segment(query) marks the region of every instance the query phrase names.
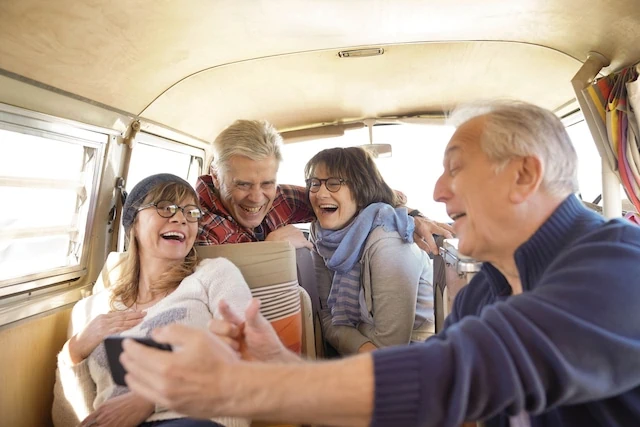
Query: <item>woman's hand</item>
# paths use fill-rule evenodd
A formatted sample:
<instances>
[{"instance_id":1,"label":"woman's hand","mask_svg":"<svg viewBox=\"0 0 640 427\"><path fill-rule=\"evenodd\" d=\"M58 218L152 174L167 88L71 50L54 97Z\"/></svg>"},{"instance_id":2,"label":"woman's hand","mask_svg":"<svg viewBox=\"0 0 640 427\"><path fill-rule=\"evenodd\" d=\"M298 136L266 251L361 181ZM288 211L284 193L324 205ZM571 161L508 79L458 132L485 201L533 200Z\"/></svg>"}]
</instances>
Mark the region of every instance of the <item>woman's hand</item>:
<instances>
[{"instance_id":1,"label":"woman's hand","mask_svg":"<svg viewBox=\"0 0 640 427\"><path fill-rule=\"evenodd\" d=\"M432 234L442 235L446 238L453 238L453 229L451 225L434 221L422 216L414 217L415 224L414 241L421 249L431 254L438 255L439 251Z\"/></svg>"},{"instance_id":2,"label":"woman's hand","mask_svg":"<svg viewBox=\"0 0 640 427\"><path fill-rule=\"evenodd\" d=\"M95 411L82 421L80 427L88 427L92 426L97 427L132 427L137 426L145 421L155 410L155 405L132 392L128 392L124 394L110 399L106 401Z\"/></svg>"},{"instance_id":3,"label":"woman's hand","mask_svg":"<svg viewBox=\"0 0 640 427\"><path fill-rule=\"evenodd\" d=\"M291 361L299 359L286 349L269 322L260 313L260 300L253 298L245 313L246 318L244 322L234 313L230 309L226 302L220 301L219 308L223 320L214 319L209 322L209 330L233 348L244 360L277 361Z\"/></svg>"},{"instance_id":4,"label":"woman's hand","mask_svg":"<svg viewBox=\"0 0 640 427\"><path fill-rule=\"evenodd\" d=\"M296 249L305 247L313 250L313 246L310 241L306 239L302 230L295 226L291 224L275 229L266 236L265 241L287 241L293 245Z\"/></svg>"},{"instance_id":5,"label":"woman's hand","mask_svg":"<svg viewBox=\"0 0 640 427\"><path fill-rule=\"evenodd\" d=\"M76 364L81 362L88 357L95 348L103 341L106 336L119 333L132 328L140 323L146 314L146 312L127 311L127 312L120 311L99 315L89 322L82 331L72 337L68 343L69 356L72 363Z\"/></svg>"}]
</instances>

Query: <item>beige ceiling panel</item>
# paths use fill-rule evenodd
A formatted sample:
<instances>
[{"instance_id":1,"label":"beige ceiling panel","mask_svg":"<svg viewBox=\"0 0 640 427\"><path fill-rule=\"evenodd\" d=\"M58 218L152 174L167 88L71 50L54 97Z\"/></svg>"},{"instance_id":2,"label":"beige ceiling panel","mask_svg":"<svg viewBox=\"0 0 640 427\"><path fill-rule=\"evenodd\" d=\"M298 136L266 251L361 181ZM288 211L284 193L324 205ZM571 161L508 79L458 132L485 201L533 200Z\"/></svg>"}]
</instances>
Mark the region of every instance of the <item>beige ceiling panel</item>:
<instances>
[{"instance_id":1,"label":"beige ceiling panel","mask_svg":"<svg viewBox=\"0 0 640 427\"><path fill-rule=\"evenodd\" d=\"M566 53L582 61L589 50L599 51L611 59L613 69L640 60L640 8L635 0L594 1L590 0L522 0L506 2L501 0L352 0L348 1L322 0L307 2L292 0L267 1L177 0L9 0L0 2L0 68L115 108L137 114L163 92L184 78L208 68L239 61L288 53L363 45L456 40L496 40L519 41L546 46Z\"/></svg>"},{"instance_id":2,"label":"beige ceiling panel","mask_svg":"<svg viewBox=\"0 0 640 427\"><path fill-rule=\"evenodd\" d=\"M221 130L236 119L268 119L282 130L342 120L446 111L456 104L484 98L506 98L527 100L555 110L574 98L570 81L581 65L579 61L553 50L525 44L486 42L466 43L458 42L386 46L382 56L359 58L339 58L336 51L315 52L244 62L208 70L184 80L157 99L142 116L209 141Z\"/></svg>"}]
</instances>

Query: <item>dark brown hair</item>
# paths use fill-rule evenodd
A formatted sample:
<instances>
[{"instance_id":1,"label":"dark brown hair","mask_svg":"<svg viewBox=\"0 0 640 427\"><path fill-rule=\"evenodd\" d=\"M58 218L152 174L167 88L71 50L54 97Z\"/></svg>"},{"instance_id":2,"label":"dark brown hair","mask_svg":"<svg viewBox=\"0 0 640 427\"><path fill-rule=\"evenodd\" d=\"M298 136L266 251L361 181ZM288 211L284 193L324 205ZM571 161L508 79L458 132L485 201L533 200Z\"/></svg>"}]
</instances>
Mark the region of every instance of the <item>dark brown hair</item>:
<instances>
[{"instance_id":1,"label":"dark brown hair","mask_svg":"<svg viewBox=\"0 0 640 427\"><path fill-rule=\"evenodd\" d=\"M314 177L316 166L324 165L330 177L334 177L344 179L352 194L360 210L373 203L381 202L396 206L400 204L396 194L383 179L370 153L365 149L357 147L325 149L319 152L305 165L305 176L307 180ZM309 194L309 190L307 185L307 197Z\"/></svg>"}]
</instances>

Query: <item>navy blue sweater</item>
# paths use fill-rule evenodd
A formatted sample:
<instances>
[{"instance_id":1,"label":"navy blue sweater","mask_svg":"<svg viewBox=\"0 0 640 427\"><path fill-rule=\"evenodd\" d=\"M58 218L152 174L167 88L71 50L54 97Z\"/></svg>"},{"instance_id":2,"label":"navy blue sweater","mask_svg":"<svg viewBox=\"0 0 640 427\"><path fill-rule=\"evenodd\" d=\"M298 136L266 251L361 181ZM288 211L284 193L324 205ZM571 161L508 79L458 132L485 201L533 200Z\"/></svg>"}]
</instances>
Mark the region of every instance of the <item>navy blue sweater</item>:
<instances>
[{"instance_id":1,"label":"navy blue sweater","mask_svg":"<svg viewBox=\"0 0 640 427\"><path fill-rule=\"evenodd\" d=\"M584 208L576 196L569 196L533 236L516 251L515 258L523 288L523 294L511 296L511 289L503 276L487 262L473 280L457 296L443 332L418 345L385 349L373 353L375 376L374 426L458 426L465 420L486 420L489 426L508 426L508 416L525 411L530 414L531 426L640 426L640 228L625 220L618 219L607 222L600 216Z\"/></svg>"}]
</instances>

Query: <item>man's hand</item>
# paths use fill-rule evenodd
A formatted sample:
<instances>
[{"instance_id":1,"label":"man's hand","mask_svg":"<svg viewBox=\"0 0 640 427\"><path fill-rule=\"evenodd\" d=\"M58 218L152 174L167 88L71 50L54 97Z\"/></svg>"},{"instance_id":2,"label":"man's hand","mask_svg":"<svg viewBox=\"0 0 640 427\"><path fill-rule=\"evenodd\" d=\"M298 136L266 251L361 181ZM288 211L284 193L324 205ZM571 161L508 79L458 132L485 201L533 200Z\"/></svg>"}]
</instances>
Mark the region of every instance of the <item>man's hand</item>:
<instances>
[{"instance_id":1,"label":"man's hand","mask_svg":"<svg viewBox=\"0 0 640 427\"><path fill-rule=\"evenodd\" d=\"M145 421L148 417L154 413L155 405L141 397L131 392L111 398L103 403L99 408L84 419L80 425L82 427L96 426L105 427L134 427L139 425Z\"/></svg>"},{"instance_id":2,"label":"man's hand","mask_svg":"<svg viewBox=\"0 0 640 427\"><path fill-rule=\"evenodd\" d=\"M289 352L282 343L269 322L260 313L260 300L254 298L246 309L244 322L234 313L230 309L225 301L219 302L219 310L224 320L213 319L209 323L209 330L229 345L240 354L244 360L275 361L284 362L298 360L298 357Z\"/></svg>"},{"instance_id":3,"label":"man's hand","mask_svg":"<svg viewBox=\"0 0 640 427\"><path fill-rule=\"evenodd\" d=\"M124 379L131 390L149 400L188 416L198 418L211 418L217 416L243 417L297 424L330 425L370 425L373 410L374 394L374 377L373 358L365 354L326 363L267 363L242 361L232 349L210 332L177 324L155 330L151 335L155 340L173 345L173 352L150 348L131 339L125 339L120 360L128 372Z\"/></svg>"},{"instance_id":4,"label":"man's hand","mask_svg":"<svg viewBox=\"0 0 640 427\"><path fill-rule=\"evenodd\" d=\"M211 418L224 413L225 405L230 403L233 393L234 382L230 380L234 373L234 365L240 362L237 354L216 336L206 331L178 324L173 324L166 327L156 329L152 333L152 338L159 342L171 344L174 351L165 351L152 348L128 339L123 340L123 352L119 358L127 372L125 380L131 390L147 399L186 415L199 418Z\"/></svg>"},{"instance_id":5,"label":"man's hand","mask_svg":"<svg viewBox=\"0 0 640 427\"><path fill-rule=\"evenodd\" d=\"M290 224L283 227L277 229L268 234L265 239L267 241L287 241L291 243L296 249L304 247L311 249L313 248L312 243L306 239L302 231L298 228Z\"/></svg>"},{"instance_id":6,"label":"man's hand","mask_svg":"<svg viewBox=\"0 0 640 427\"><path fill-rule=\"evenodd\" d=\"M414 240L419 247L428 253L438 255L439 251L432 234L442 235L446 238L453 238L453 229L449 224L437 222L421 216L414 216L415 225Z\"/></svg>"}]
</instances>

